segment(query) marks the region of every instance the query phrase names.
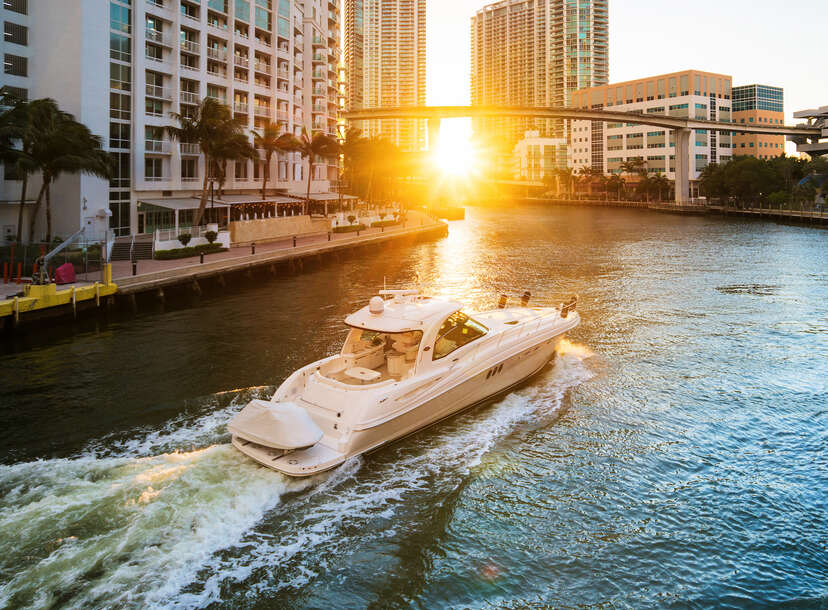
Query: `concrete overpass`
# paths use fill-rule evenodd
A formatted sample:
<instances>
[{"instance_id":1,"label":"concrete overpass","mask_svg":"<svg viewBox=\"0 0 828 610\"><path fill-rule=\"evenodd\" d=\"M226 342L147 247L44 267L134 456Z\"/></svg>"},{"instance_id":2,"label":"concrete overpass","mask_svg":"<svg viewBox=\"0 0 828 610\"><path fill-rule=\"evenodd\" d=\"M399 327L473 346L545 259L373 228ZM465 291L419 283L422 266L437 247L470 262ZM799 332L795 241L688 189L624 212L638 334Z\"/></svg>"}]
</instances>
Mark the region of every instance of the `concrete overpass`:
<instances>
[{"instance_id":1,"label":"concrete overpass","mask_svg":"<svg viewBox=\"0 0 828 610\"><path fill-rule=\"evenodd\" d=\"M680 204L689 200L690 171L692 150L691 146L693 130L700 129L714 131L786 136L811 139L822 137L822 129L811 125L793 126L734 123L667 116L662 114L643 114L605 110L549 107L497 106L420 106L368 109L345 112L342 117L349 121L388 119L424 119L428 121L429 143L438 142L441 119L466 118L488 118L519 117L526 118L583 120L626 123L653 126L674 130L676 153L676 202ZM683 155L678 154L679 149L685 151Z\"/></svg>"}]
</instances>

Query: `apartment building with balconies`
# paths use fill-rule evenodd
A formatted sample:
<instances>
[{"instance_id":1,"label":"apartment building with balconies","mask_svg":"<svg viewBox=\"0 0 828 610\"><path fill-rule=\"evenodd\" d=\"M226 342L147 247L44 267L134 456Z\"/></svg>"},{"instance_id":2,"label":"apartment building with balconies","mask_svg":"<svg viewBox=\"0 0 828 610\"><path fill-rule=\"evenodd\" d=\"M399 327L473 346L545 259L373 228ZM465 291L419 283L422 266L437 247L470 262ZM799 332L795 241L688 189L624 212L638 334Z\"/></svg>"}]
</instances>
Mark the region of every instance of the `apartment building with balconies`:
<instances>
[{"instance_id":1,"label":"apartment building with balconies","mask_svg":"<svg viewBox=\"0 0 828 610\"><path fill-rule=\"evenodd\" d=\"M732 81L731 76L695 70L685 71L579 90L572 94L571 107L586 109L602 109L640 114L653 114L730 122L733 116ZM675 137L672 130L628 123L608 123L597 121L573 120L569 135L569 166L575 169L589 168L608 173L620 173L623 162L638 159L643 160L650 174L662 173L670 179L675 179ZM732 134L705 130L694 130L691 170L691 180L695 180L707 164L728 162L734 155Z\"/></svg>"},{"instance_id":2,"label":"apartment building with balconies","mask_svg":"<svg viewBox=\"0 0 828 610\"><path fill-rule=\"evenodd\" d=\"M175 122L173 115L192 116L202 99L210 96L228 106L249 133L273 121L284 131L300 136L303 130L337 135L337 69L340 59L340 13L336 0L112 0L96 3L70 3L63 0L28 0L30 27L38 39L28 97L52 97L103 137L115 161L115 174L109 183L84 176L77 180L98 185L93 189L63 189L68 208L78 207L85 197L89 205L110 207L112 229L119 235L149 232L167 200L195 199L200 193L207 169L197 144L169 140L165 127ZM223 185L224 192L237 197L260 195L264 170L263 161L229 162ZM270 188L282 192L303 191L308 164L296 153L275 155L270 170ZM313 191L327 190L337 171L336 161L315 164ZM75 224L67 217L65 233Z\"/></svg>"},{"instance_id":3,"label":"apartment building with balconies","mask_svg":"<svg viewBox=\"0 0 828 610\"><path fill-rule=\"evenodd\" d=\"M426 105L426 0L345 0L345 67L348 78L345 105L348 110ZM364 121L357 125L366 137L383 136L406 152L425 149L427 138L425 120L388 120Z\"/></svg>"},{"instance_id":4,"label":"apartment building with balconies","mask_svg":"<svg viewBox=\"0 0 828 610\"><path fill-rule=\"evenodd\" d=\"M471 20L471 104L476 105L510 105L534 107L563 107L569 104L571 93L579 89L603 84L608 81L608 0L581 0L577 3L565 0L502 0L478 10ZM473 120L475 134L509 152L526 131L538 131L542 137L565 138L565 125L564 121L526 118L482 118Z\"/></svg>"}]
</instances>

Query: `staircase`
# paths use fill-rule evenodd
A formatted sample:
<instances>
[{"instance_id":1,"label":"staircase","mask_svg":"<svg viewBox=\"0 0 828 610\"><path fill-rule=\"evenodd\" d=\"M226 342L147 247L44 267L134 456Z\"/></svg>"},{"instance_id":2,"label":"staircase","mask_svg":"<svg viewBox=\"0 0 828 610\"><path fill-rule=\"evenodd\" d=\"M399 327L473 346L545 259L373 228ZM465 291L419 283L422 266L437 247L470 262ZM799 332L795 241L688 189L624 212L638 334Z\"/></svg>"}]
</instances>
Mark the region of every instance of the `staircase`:
<instances>
[{"instance_id":1,"label":"staircase","mask_svg":"<svg viewBox=\"0 0 828 610\"><path fill-rule=\"evenodd\" d=\"M115 261L144 260L153 260L153 237L150 235L138 235L140 236L117 238L112 249L110 260Z\"/></svg>"},{"instance_id":2,"label":"staircase","mask_svg":"<svg viewBox=\"0 0 828 610\"><path fill-rule=\"evenodd\" d=\"M130 255L132 243L132 237L128 237L126 238L116 238L112 248L110 259L112 261L123 261L130 260Z\"/></svg>"}]
</instances>

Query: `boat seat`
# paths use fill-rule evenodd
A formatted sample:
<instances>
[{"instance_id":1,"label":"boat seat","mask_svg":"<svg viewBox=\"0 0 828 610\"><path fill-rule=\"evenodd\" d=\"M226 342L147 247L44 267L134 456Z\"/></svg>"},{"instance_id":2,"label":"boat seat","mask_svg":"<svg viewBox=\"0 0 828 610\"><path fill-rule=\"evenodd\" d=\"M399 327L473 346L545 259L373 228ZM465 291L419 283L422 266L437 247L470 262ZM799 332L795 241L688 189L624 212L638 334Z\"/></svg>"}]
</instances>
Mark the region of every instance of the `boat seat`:
<instances>
[{"instance_id":1,"label":"boat seat","mask_svg":"<svg viewBox=\"0 0 828 610\"><path fill-rule=\"evenodd\" d=\"M344 374L348 377L355 380L363 382L371 382L379 380L382 376L380 372L362 367L353 367L346 370Z\"/></svg>"}]
</instances>

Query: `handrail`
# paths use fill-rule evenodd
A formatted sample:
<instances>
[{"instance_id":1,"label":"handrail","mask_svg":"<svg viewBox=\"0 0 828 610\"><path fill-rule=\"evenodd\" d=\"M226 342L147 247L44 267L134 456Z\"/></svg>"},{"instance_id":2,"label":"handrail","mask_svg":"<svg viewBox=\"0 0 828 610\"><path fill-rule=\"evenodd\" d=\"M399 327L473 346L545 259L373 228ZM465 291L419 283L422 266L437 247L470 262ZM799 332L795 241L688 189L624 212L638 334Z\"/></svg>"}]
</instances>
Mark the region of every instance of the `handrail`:
<instances>
[{"instance_id":1,"label":"handrail","mask_svg":"<svg viewBox=\"0 0 828 610\"><path fill-rule=\"evenodd\" d=\"M85 233L85 227L83 227L47 254L41 257L37 260L38 268L37 283L41 285L49 283L48 263L52 258L58 254L80 236Z\"/></svg>"}]
</instances>

